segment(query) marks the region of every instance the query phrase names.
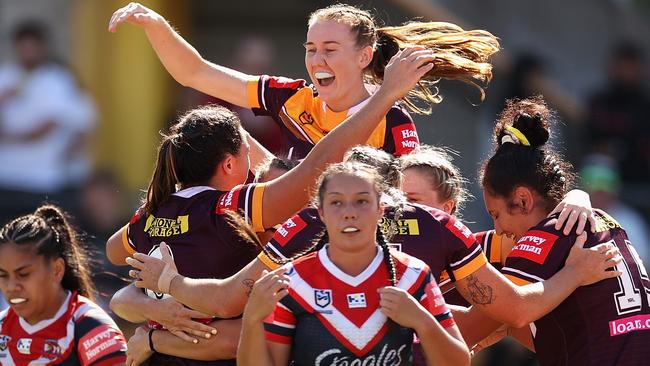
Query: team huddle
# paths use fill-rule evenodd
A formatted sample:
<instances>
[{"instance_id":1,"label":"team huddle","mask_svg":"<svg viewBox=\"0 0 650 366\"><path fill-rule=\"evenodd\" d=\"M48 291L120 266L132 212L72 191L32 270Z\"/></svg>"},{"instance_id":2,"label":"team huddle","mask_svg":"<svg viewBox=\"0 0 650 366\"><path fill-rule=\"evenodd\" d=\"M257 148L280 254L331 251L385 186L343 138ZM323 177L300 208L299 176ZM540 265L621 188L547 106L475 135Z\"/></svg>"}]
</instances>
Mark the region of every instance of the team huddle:
<instances>
[{"instance_id":1,"label":"team huddle","mask_svg":"<svg viewBox=\"0 0 650 366\"><path fill-rule=\"evenodd\" d=\"M133 282L112 295L111 308L121 318L140 325L128 341L108 315L93 302L88 260L64 213L54 206L42 206L30 215L17 218L0 229L0 288L11 306L0 314L0 365L470 365L472 355L498 341L507 332L535 353L541 365L644 365L650 357L650 278L624 229L607 213L591 206L587 193L571 189L575 176L570 166L548 143L554 118L542 97L508 101L493 129L494 150L481 167L480 179L485 205L495 227L475 234L459 220L467 193L464 180L446 150L421 144L409 113L427 113L442 99L435 84L440 79L459 80L481 89L492 77L490 57L500 49L497 38L483 30L468 31L450 23L410 22L401 26L377 28L371 13L345 4L318 9L309 16L304 61L312 83L269 75L252 76L207 61L160 15L138 3L116 10L108 26L113 33L124 22L141 27L165 68L179 83L275 120L290 137L292 160L275 156L243 129L236 114L221 106L202 106L184 113L161 139L153 174L141 207L107 242L106 255L114 265L130 265Z\"/></svg>"}]
</instances>

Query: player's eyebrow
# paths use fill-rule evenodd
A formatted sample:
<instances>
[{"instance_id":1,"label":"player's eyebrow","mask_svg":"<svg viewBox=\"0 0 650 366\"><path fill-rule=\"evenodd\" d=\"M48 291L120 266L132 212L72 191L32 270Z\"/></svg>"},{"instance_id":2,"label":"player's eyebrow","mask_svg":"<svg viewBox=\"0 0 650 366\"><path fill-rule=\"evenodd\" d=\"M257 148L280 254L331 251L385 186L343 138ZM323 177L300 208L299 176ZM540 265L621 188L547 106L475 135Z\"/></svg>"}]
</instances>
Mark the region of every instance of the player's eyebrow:
<instances>
[{"instance_id":1,"label":"player's eyebrow","mask_svg":"<svg viewBox=\"0 0 650 366\"><path fill-rule=\"evenodd\" d=\"M336 41L324 41L323 44L333 44L340 45L340 43ZM308 42L310 41L303 43L303 46L307 47L308 46L313 46L316 44L313 42Z\"/></svg>"}]
</instances>

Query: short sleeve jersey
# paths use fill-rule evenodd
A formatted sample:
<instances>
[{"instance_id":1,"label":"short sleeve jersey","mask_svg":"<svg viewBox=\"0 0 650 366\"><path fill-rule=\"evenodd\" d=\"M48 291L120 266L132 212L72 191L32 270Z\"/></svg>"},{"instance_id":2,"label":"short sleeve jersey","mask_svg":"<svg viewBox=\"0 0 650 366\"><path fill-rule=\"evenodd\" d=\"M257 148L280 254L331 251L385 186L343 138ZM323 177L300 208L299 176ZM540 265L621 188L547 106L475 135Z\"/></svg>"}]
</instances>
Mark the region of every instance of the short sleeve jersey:
<instances>
[{"instance_id":1,"label":"short sleeve jersey","mask_svg":"<svg viewBox=\"0 0 650 366\"><path fill-rule=\"evenodd\" d=\"M263 231L262 214L262 203L264 184L249 184L236 187L228 192L219 191L207 186L192 187L175 193L165 202L161 206L154 215L135 215L130 222L123 238L123 244L129 251L145 253L160 258L161 254L159 244L163 241L169 246L179 273L190 278L226 278L235 274L255 258L258 250L244 240L234 231L225 214L229 211L241 213L256 231ZM193 360L156 353L152 359L155 364L185 365L235 365L235 360L205 361ZM146 295L159 299L169 296L145 290ZM150 326L158 328L158 324L150 322Z\"/></svg>"},{"instance_id":2,"label":"short sleeve jersey","mask_svg":"<svg viewBox=\"0 0 650 366\"><path fill-rule=\"evenodd\" d=\"M347 110L339 112L332 111L319 96L315 88L304 80L296 80L265 75L248 83L248 101L255 114L270 116L288 133L293 149L292 158L304 158L311 148L329 132L364 106L367 100ZM396 104L379 123L369 139L367 144L397 156L407 153L419 146L419 141L415 125L409 114Z\"/></svg>"},{"instance_id":3,"label":"short sleeve jersey","mask_svg":"<svg viewBox=\"0 0 650 366\"><path fill-rule=\"evenodd\" d=\"M589 232L585 247L592 247L601 243L611 243L617 246L625 260L615 268L623 273L620 277L601 281L592 285L580 287L550 313L535 322L532 327L536 351L541 365L567 365L614 366L647 365L650 358L650 281L641 261L623 229L612 217L601 211L597 211L597 226L594 234ZM563 267L576 238L575 233L567 237L554 228L557 214L539 223L518 240L507 258L502 272L517 285L543 281L551 277Z\"/></svg>"},{"instance_id":4,"label":"short sleeve jersey","mask_svg":"<svg viewBox=\"0 0 650 366\"><path fill-rule=\"evenodd\" d=\"M402 327L391 321L380 311L377 289L389 285L388 270L383 258L383 252L379 249L374 259L362 273L353 277L344 273L331 262L325 248L301 258L287 265L287 275L290 279L289 294L278 303L274 311L264 322L268 341L291 345L293 365L371 365L410 365L411 352L414 333L412 329ZM416 258L391 250L398 280L396 286L407 291L429 311L443 327L453 326L453 318L426 264Z\"/></svg>"},{"instance_id":5,"label":"short sleeve jersey","mask_svg":"<svg viewBox=\"0 0 650 366\"><path fill-rule=\"evenodd\" d=\"M486 258L470 230L458 220L442 211L418 204L405 203L403 208L387 207L384 216L379 224L385 234L392 233L389 245L397 250L424 261L430 269L437 282L444 271L451 273L454 281L464 278L486 264ZM265 254L260 254L259 258L269 267L278 267L267 256L285 260L311 247L325 227L320 218L316 208L306 208L284 223L265 247Z\"/></svg>"},{"instance_id":6,"label":"short sleeve jersey","mask_svg":"<svg viewBox=\"0 0 650 366\"><path fill-rule=\"evenodd\" d=\"M501 259L502 235L496 234L494 230L491 230L474 233L476 240L480 245L488 261L495 269L500 270L502 267ZM458 291L449 279L447 272L442 273L440 286L443 292L446 303L456 305L467 307L471 305Z\"/></svg>"},{"instance_id":7,"label":"short sleeve jersey","mask_svg":"<svg viewBox=\"0 0 650 366\"><path fill-rule=\"evenodd\" d=\"M75 293L70 293L68 297L54 317L32 325L21 318L10 308L0 312L0 364L4 366L27 365L99 366L120 364L126 362L126 341L123 335L112 319L98 306L88 299Z\"/></svg>"},{"instance_id":8,"label":"short sleeve jersey","mask_svg":"<svg viewBox=\"0 0 650 366\"><path fill-rule=\"evenodd\" d=\"M158 246L163 241L169 245L176 265L180 274L194 278L225 278L234 274L255 258L256 250L242 240L232 228L224 215L228 210L241 213L257 231L263 231L262 214L262 199L264 184L251 184L237 187L227 193L204 186L193 187L174 193L157 211L154 215L143 215L136 213L130 222L123 238L123 244L129 252L137 252L160 256Z\"/></svg>"}]
</instances>

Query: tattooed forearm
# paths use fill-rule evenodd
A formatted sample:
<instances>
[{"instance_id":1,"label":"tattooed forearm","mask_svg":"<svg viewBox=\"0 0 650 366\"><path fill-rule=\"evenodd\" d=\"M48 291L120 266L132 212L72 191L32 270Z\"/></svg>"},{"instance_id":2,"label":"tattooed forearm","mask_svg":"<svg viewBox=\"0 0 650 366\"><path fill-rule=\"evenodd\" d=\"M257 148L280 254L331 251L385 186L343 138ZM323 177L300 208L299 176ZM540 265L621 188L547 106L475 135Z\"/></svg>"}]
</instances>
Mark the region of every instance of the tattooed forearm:
<instances>
[{"instance_id":1,"label":"tattooed forearm","mask_svg":"<svg viewBox=\"0 0 650 366\"><path fill-rule=\"evenodd\" d=\"M251 279L245 279L242 281L242 285L245 287L246 295L249 296L251 294L255 281Z\"/></svg>"},{"instance_id":2,"label":"tattooed forearm","mask_svg":"<svg viewBox=\"0 0 650 366\"><path fill-rule=\"evenodd\" d=\"M494 299L493 291L492 287L481 282L480 282L478 278L473 275L470 275L466 278L467 282L467 290L471 299L467 299L474 304L483 305L487 305L492 303Z\"/></svg>"}]
</instances>

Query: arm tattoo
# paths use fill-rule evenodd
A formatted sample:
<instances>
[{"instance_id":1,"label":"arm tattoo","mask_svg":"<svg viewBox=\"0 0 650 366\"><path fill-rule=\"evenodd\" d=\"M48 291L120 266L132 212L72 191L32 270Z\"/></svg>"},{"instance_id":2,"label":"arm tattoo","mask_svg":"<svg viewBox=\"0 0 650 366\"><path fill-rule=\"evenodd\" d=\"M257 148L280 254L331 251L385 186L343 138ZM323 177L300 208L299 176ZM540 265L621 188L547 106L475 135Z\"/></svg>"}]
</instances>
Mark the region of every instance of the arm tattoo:
<instances>
[{"instance_id":1,"label":"arm tattoo","mask_svg":"<svg viewBox=\"0 0 650 366\"><path fill-rule=\"evenodd\" d=\"M482 305L486 305L491 304L494 299L492 287L481 282L480 282L478 278L473 275L469 275L467 278L467 290L470 296L470 301L475 304Z\"/></svg>"},{"instance_id":2,"label":"arm tattoo","mask_svg":"<svg viewBox=\"0 0 650 366\"><path fill-rule=\"evenodd\" d=\"M245 279L242 281L242 285L245 287L246 295L249 296L251 294L255 281L251 279Z\"/></svg>"}]
</instances>

